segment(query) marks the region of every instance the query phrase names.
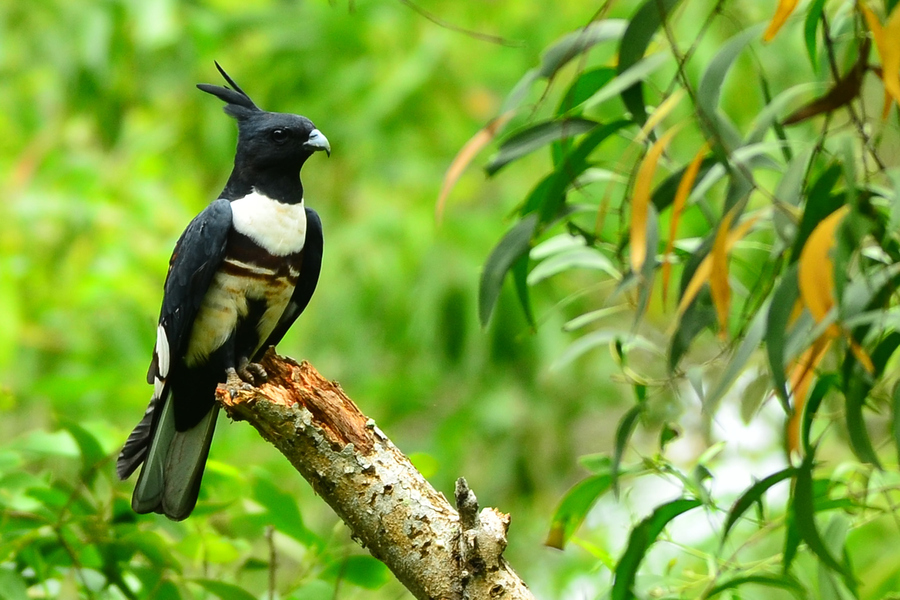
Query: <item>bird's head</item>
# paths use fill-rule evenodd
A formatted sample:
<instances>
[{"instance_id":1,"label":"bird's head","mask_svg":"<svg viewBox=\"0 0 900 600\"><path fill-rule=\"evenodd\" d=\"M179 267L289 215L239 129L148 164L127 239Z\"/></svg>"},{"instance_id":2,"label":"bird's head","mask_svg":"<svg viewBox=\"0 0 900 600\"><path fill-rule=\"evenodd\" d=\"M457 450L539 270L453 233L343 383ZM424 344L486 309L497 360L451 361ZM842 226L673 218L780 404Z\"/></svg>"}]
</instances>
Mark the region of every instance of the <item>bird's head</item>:
<instances>
[{"instance_id":1,"label":"bird's head","mask_svg":"<svg viewBox=\"0 0 900 600\"><path fill-rule=\"evenodd\" d=\"M294 114L270 112L260 109L216 62L217 68L231 88L206 84L197 84L198 89L213 95L227 103L223 110L238 121L239 133L235 165L261 171L274 170L299 171L300 167L314 152L323 150L330 156L330 145L327 139L308 118Z\"/></svg>"}]
</instances>

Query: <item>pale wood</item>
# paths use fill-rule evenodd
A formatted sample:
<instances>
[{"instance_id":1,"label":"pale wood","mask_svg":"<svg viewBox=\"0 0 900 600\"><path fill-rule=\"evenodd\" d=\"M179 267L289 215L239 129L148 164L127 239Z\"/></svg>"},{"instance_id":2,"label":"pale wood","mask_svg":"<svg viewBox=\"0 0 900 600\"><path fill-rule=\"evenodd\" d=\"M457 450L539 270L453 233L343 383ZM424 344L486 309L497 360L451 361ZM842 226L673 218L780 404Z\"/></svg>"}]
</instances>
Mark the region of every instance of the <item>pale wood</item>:
<instances>
[{"instance_id":1,"label":"pale wood","mask_svg":"<svg viewBox=\"0 0 900 600\"><path fill-rule=\"evenodd\" d=\"M534 596L502 556L507 544L508 516L490 507L479 511L475 496L461 477L455 492L459 512L419 474L405 455L352 402L337 383L326 380L310 365L277 355L270 349L261 362L269 376L266 385L240 392L233 399L221 385L216 396L232 419L249 421L265 440L276 446L349 527L353 537L375 557L383 562L415 597L424 600L450 600L487 599L532 600Z\"/></svg>"}]
</instances>

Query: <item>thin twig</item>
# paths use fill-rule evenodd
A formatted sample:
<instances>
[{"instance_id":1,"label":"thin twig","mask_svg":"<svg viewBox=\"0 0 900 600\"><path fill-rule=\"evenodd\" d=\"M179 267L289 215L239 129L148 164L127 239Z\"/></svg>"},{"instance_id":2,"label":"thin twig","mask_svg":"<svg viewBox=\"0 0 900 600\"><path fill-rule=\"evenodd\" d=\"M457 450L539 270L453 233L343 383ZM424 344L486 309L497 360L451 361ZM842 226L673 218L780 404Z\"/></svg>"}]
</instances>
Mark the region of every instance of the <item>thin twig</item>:
<instances>
[{"instance_id":1,"label":"thin twig","mask_svg":"<svg viewBox=\"0 0 900 600\"><path fill-rule=\"evenodd\" d=\"M409 0L399 0L400 3L406 6L440 27L454 31L482 41L509 47L520 47L524 46L523 41L513 40L464 28L445 21L436 15L426 10Z\"/></svg>"}]
</instances>

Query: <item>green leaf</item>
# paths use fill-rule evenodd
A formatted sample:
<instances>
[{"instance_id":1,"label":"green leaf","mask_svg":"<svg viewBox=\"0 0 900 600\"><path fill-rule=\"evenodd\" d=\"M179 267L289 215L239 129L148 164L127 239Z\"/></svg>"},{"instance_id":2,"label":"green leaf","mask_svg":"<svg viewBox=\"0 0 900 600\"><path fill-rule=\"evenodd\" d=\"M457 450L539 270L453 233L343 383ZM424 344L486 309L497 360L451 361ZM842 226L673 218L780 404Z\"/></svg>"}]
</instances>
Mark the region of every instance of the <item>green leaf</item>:
<instances>
[{"instance_id":1,"label":"green leaf","mask_svg":"<svg viewBox=\"0 0 900 600\"><path fill-rule=\"evenodd\" d=\"M524 214L539 210L541 218L541 223L549 223L559 216L564 204L566 192L573 181L589 167L588 158L600 144L624 127L630 125L629 121L619 120L596 128L582 140L578 144L557 167L552 174L543 180L535 189L529 197L522 212Z\"/></svg>"},{"instance_id":2,"label":"green leaf","mask_svg":"<svg viewBox=\"0 0 900 600\"><path fill-rule=\"evenodd\" d=\"M565 545L584 520L590 510L599 498L610 489L612 480L609 473L602 473L588 477L577 483L565 494L557 507L552 519L545 545L563 550Z\"/></svg>"},{"instance_id":3,"label":"green leaf","mask_svg":"<svg viewBox=\"0 0 900 600\"><path fill-rule=\"evenodd\" d=\"M871 464L880 469L881 465L869 435L863 414L863 410L871 385L868 380L868 376L863 368L857 364L852 367L851 374L844 387L845 403L845 421L851 448L860 461Z\"/></svg>"},{"instance_id":4,"label":"green leaf","mask_svg":"<svg viewBox=\"0 0 900 600\"><path fill-rule=\"evenodd\" d=\"M781 589L787 591L800 600L806 600L808 596L806 589L797 580L790 576L784 575L758 575L738 576L715 586L702 598L713 598L725 591L732 589L736 589L747 584L752 584Z\"/></svg>"},{"instance_id":5,"label":"green leaf","mask_svg":"<svg viewBox=\"0 0 900 600\"><path fill-rule=\"evenodd\" d=\"M622 74L642 59L650 42L657 31L680 0L646 0L630 20L621 40L619 51L618 74ZM623 103L632 114L633 120L640 124L646 123L647 115L643 97L642 83L638 81L621 92Z\"/></svg>"},{"instance_id":6,"label":"green leaf","mask_svg":"<svg viewBox=\"0 0 900 600\"><path fill-rule=\"evenodd\" d=\"M708 414L714 414L718 406L718 402L731 387L739 375L744 372L744 366L759 346L766 332L766 323L769 304L767 300L758 310L751 323L737 351L732 355L719 379L703 399L704 409Z\"/></svg>"},{"instance_id":7,"label":"green leaf","mask_svg":"<svg viewBox=\"0 0 900 600\"><path fill-rule=\"evenodd\" d=\"M527 281L529 285L533 286L546 279L562 272L577 268L581 268L601 271L618 280L622 277L621 273L616 269L611 260L604 255L600 250L590 247L577 247L570 250L558 253L542 261L533 268L529 274Z\"/></svg>"},{"instance_id":8,"label":"green leaf","mask_svg":"<svg viewBox=\"0 0 900 600\"><path fill-rule=\"evenodd\" d=\"M391 580L391 573L383 563L371 556L361 555L353 555L329 564L324 571L323 576L329 579L333 578L340 581L344 581L369 590L376 590L382 587Z\"/></svg>"},{"instance_id":9,"label":"green leaf","mask_svg":"<svg viewBox=\"0 0 900 600\"><path fill-rule=\"evenodd\" d=\"M622 557L616 565L614 582L611 595L612 600L630 600L635 597L632 589L640 563L649 548L655 541L667 524L676 517L701 505L700 500L680 498L657 507L651 515L645 519L632 530L627 546Z\"/></svg>"},{"instance_id":10,"label":"green leaf","mask_svg":"<svg viewBox=\"0 0 900 600\"><path fill-rule=\"evenodd\" d=\"M536 80L552 77L561 68L574 58L588 50L598 43L619 39L625 31L626 22L618 19L610 19L592 23L585 27L568 34L548 48L543 54L540 66L527 72L517 83L504 101L500 114L517 109Z\"/></svg>"},{"instance_id":11,"label":"green leaf","mask_svg":"<svg viewBox=\"0 0 900 600\"><path fill-rule=\"evenodd\" d=\"M796 524L798 534L825 567L840 574L848 580L852 581L853 576L832 554L825 545L819 533L815 520L815 514L819 509L815 501L812 473L813 463L813 454L809 454L796 472L793 496L790 506L790 511Z\"/></svg>"},{"instance_id":12,"label":"green leaf","mask_svg":"<svg viewBox=\"0 0 900 600\"><path fill-rule=\"evenodd\" d=\"M791 256L791 262L795 262L799 259L800 253L810 234L821 221L843 205L846 199L843 194L831 194L832 189L840 178L842 171L840 165L834 164L827 169L806 192L807 200L805 208L795 240Z\"/></svg>"},{"instance_id":13,"label":"green leaf","mask_svg":"<svg viewBox=\"0 0 900 600\"><path fill-rule=\"evenodd\" d=\"M619 19L610 19L594 22L567 35L547 49L543 54L541 64L537 72L538 76L545 78L551 78L561 68L571 60L597 44L621 38L626 29L626 21Z\"/></svg>"},{"instance_id":14,"label":"green leaf","mask_svg":"<svg viewBox=\"0 0 900 600\"><path fill-rule=\"evenodd\" d=\"M669 62L670 56L666 53L661 52L644 58L624 71L620 72L618 76L594 94L584 102L583 108L588 110L620 94L627 89L634 85L644 81L654 72Z\"/></svg>"},{"instance_id":15,"label":"green leaf","mask_svg":"<svg viewBox=\"0 0 900 600\"><path fill-rule=\"evenodd\" d=\"M82 477L86 479L90 483L96 475L94 468L107 458L98 439L80 425L72 421L64 420L60 422L60 426L71 434L79 448L81 454L82 464Z\"/></svg>"},{"instance_id":16,"label":"green leaf","mask_svg":"<svg viewBox=\"0 0 900 600\"><path fill-rule=\"evenodd\" d=\"M611 81L616 76L616 70L609 67L599 67L601 68L592 69L580 74L576 80L570 85L566 93L561 101L557 110L557 115L562 115L567 113L579 106L600 89Z\"/></svg>"},{"instance_id":17,"label":"green leaf","mask_svg":"<svg viewBox=\"0 0 900 600\"><path fill-rule=\"evenodd\" d=\"M321 545L321 541L315 534L305 527L297 503L297 499L279 488L262 472L258 472L252 481L253 498L267 510L267 519L278 531L291 537L308 547L315 547Z\"/></svg>"},{"instance_id":18,"label":"green leaf","mask_svg":"<svg viewBox=\"0 0 900 600\"><path fill-rule=\"evenodd\" d=\"M840 388L840 382L838 376L834 373L825 373L819 377L809 397L803 410L803 422L801 432L801 441L805 455L814 453L814 447L811 440L811 430L815 415L819 407L827 392L832 388Z\"/></svg>"},{"instance_id":19,"label":"green leaf","mask_svg":"<svg viewBox=\"0 0 900 600\"><path fill-rule=\"evenodd\" d=\"M786 335L791 314L799 295L799 291L797 275L798 267L796 263L788 268L782 277L781 281L772 296L771 304L768 311L765 342L774 389L785 409L789 412L789 404L786 383L785 369L786 361L785 353L786 341Z\"/></svg>"},{"instance_id":20,"label":"green leaf","mask_svg":"<svg viewBox=\"0 0 900 600\"><path fill-rule=\"evenodd\" d=\"M536 329L536 322L533 311L530 296L528 280L530 260L527 253L519 257L513 265L511 270L517 296L525 318L527 322L532 329Z\"/></svg>"},{"instance_id":21,"label":"green leaf","mask_svg":"<svg viewBox=\"0 0 900 600\"><path fill-rule=\"evenodd\" d=\"M492 176L508 164L556 140L572 137L586 133L599 126L599 122L575 117L545 121L524 128L512 134L503 141L499 147L498 152L490 161L485 168L488 176Z\"/></svg>"},{"instance_id":22,"label":"green leaf","mask_svg":"<svg viewBox=\"0 0 900 600\"><path fill-rule=\"evenodd\" d=\"M193 579L192 581L222 600L257 600L255 596L242 588L236 585L220 581L208 579Z\"/></svg>"},{"instance_id":23,"label":"green leaf","mask_svg":"<svg viewBox=\"0 0 900 600\"><path fill-rule=\"evenodd\" d=\"M505 276L519 258L528 253L537 223L537 215L528 215L508 231L492 251L487 260L481 276L479 291L479 315L482 326L486 326L500 293Z\"/></svg>"},{"instance_id":24,"label":"green leaf","mask_svg":"<svg viewBox=\"0 0 900 600\"><path fill-rule=\"evenodd\" d=\"M894 442L898 455L898 460L900 460L900 381L895 385L892 393L893 431Z\"/></svg>"},{"instance_id":25,"label":"green leaf","mask_svg":"<svg viewBox=\"0 0 900 600\"><path fill-rule=\"evenodd\" d=\"M728 40L709 63L701 78L697 91L698 109L702 116L699 120L706 132L708 138L724 145L724 154L728 155L740 145L739 140L731 140L728 134L729 128L724 123L718 112L719 101L725 77L736 59L751 40L758 39L765 24L760 24L748 28Z\"/></svg>"},{"instance_id":26,"label":"green leaf","mask_svg":"<svg viewBox=\"0 0 900 600\"><path fill-rule=\"evenodd\" d=\"M788 573L799 548L801 537L799 533L795 517L789 509L785 518L785 537L782 563L783 573Z\"/></svg>"},{"instance_id":27,"label":"green leaf","mask_svg":"<svg viewBox=\"0 0 900 600\"><path fill-rule=\"evenodd\" d=\"M643 337L626 333L619 329L601 329L589 333L577 339L571 343L553 364L554 369L562 368L589 351L601 346L607 345L611 342L626 337L628 341L624 344L625 348L639 347L651 351L655 350L655 346L650 341Z\"/></svg>"},{"instance_id":28,"label":"green leaf","mask_svg":"<svg viewBox=\"0 0 900 600\"><path fill-rule=\"evenodd\" d=\"M804 32L805 44L813 71L817 71L817 31L823 10L825 0L814 0L808 8L804 24Z\"/></svg>"},{"instance_id":29,"label":"green leaf","mask_svg":"<svg viewBox=\"0 0 900 600\"><path fill-rule=\"evenodd\" d=\"M858 590L853 587L847 590L831 571L827 569L820 563L818 568L819 600L859 600ZM826 527L824 535L824 541L830 552L836 555L842 555L846 558L845 544L850 525L847 518L839 513L834 515Z\"/></svg>"},{"instance_id":30,"label":"green leaf","mask_svg":"<svg viewBox=\"0 0 900 600\"><path fill-rule=\"evenodd\" d=\"M689 348L693 340L704 330L717 323L717 315L707 287L700 291L695 299L687 308L679 321L675 332L672 336L669 351L669 358L668 365L670 372L674 372L682 358Z\"/></svg>"},{"instance_id":31,"label":"green leaf","mask_svg":"<svg viewBox=\"0 0 900 600\"><path fill-rule=\"evenodd\" d=\"M638 299L633 327L633 331L637 331L648 306L653 287L654 277L658 264L656 259L659 240L659 234L658 215L654 207L651 203L647 208L645 254L646 258L642 266L638 282L639 286Z\"/></svg>"},{"instance_id":32,"label":"green leaf","mask_svg":"<svg viewBox=\"0 0 900 600\"><path fill-rule=\"evenodd\" d=\"M643 404L639 404L634 406L626 412L620 420L616 430L614 454L610 470L611 480L611 484L616 493L618 493L618 477L622 459L627 445L637 425L638 420L645 408Z\"/></svg>"},{"instance_id":33,"label":"green leaf","mask_svg":"<svg viewBox=\"0 0 900 600\"><path fill-rule=\"evenodd\" d=\"M28 600L27 585L25 581L20 574L10 569L4 567L0 567L0 600Z\"/></svg>"},{"instance_id":34,"label":"green leaf","mask_svg":"<svg viewBox=\"0 0 900 600\"><path fill-rule=\"evenodd\" d=\"M671 205L673 201L679 185L688 167L685 166L667 177L653 192L650 200L658 212L661 212ZM702 161L695 180L695 187L699 181L703 180L706 175L713 166L717 164L715 158L708 156Z\"/></svg>"},{"instance_id":35,"label":"green leaf","mask_svg":"<svg viewBox=\"0 0 900 600\"><path fill-rule=\"evenodd\" d=\"M788 468L773 474L755 483L742 494L735 502L729 512L725 523L723 527L722 543L724 543L731 529L748 509L755 504L761 503L763 496L770 488L784 480L795 476L798 470L792 466Z\"/></svg>"}]
</instances>

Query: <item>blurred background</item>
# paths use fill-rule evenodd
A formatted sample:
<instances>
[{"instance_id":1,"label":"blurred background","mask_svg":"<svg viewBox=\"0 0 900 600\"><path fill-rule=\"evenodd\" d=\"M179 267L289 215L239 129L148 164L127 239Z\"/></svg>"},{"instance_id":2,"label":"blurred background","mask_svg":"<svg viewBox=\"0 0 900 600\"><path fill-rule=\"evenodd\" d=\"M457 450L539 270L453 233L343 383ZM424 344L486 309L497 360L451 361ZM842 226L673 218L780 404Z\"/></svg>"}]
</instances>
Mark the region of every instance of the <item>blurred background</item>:
<instances>
[{"instance_id":1,"label":"blurred background","mask_svg":"<svg viewBox=\"0 0 900 600\"><path fill-rule=\"evenodd\" d=\"M538 329L527 324L510 285L505 286L487 329L478 324L478 284L481 267L549 160L546 153L527 157L491 180L481 170L490 152L479 156L453 189L440 221L434 216L442 179L459 149L499 111L505 97L551 42L591 21L597 5L555 0L453 2L390 0L30 0L0 1L0 598L267 598L273 552L277 558L276 598L405 598L409 593L350 539L345 527L278 453L245 424L219 423L197 510L183 524L130 513L132 483L114 479L114 456L145 409L151 389L145 382L168 260L176 240L192 217L216 198L231 170L237 126L195 83L222 83L212 61L216 60L263 109L304 114L330 139L333 156L315 155L303 169L306 202L321 214L326 242L322 275L313 301L277 349L339 381L348 394L448 498L458 477L464 475L482 503L513 515L507 558L540 598L592 598L609 588L612 569L636 520L680 492L670 483L641 481L617 499L605 497L588 517L584 533L564 552L544 546L554 509L565 492L588 473L578 457L612 451L617 423L635 399L620 367L601 349L575 358L565 321L603 304L615 283L581 275L544 281L532 289ZM684 377L656 386L649 421L681 424L683 437L671 446L671 460L692 466L719 458L717 490L730 500L752 480L784 466L779 409L768 405L748 426L766 391L745 415L731 403L715 416L702 415ZM722 103L743 130L765 103L745 90L752 70L764 63L772 82L796 74L827 82L827 72L811 73L798 34L754 60L741 56ZM730 35L772 16L774 3L728 3L724 16L704 39L688 72L693 81ZM654 299L642 333L649 342L633 354L640 366L664 379L664 340L671 318ZM711 526L700 516L674 529L684 555L703 572L707 558L689 546L719 547ZM898 580L895 562L877 552L886 530L869 530L859 539L884 590ZM641 584L654 597L679 597L658 592L676 559L671 549L648 555L649 578ZM685 2L678 23L690 40L715 1ZM724 351L709 335L692 365L706 364ZM615 64L612 44L590 55L592 66ZM640 2L617 1L607 17L629 17ZM656 452L659 433L637 432L635 443ZM758 558L779 553L780 541L758 541ZM692 156L699 144L697 136L688 144L672 144L676 155ZM549 106L536 86L524 106ZM700 214L689 217L685 229L709 229ZM631 142L624 138L610 149L613 163ZM534 116L522 109L516 125ZM785 500L786 488L769 499Z\"/></svg>"},{"instance_id":2,"label":"blurred background","mask_svg":"<svg viewBox=\"0 0 900 600\"><path fill-rule=\"evenodd\" d=\"M553 507L564 490L582 475L577 455L607 449L620 404L602 361L549 368L567 342L552 311L544 310L545 326L532 333L507 290L488 330L477 323L477 289L480 267L506 225L506 215L533 183L526 178L487 182L474 166L459 183L439 225L434 210L443 175L458 149L495 114L506 94L552 40L589 21L593 9L581 3L544 0L421 4L442 21L500 39L491 42L440 26L401 2L101 0L1 1L0 6L0 319L0 439L16 469L37 472L46 480L71 476L72 440L59 424L76 421L113 453L142 414L151 391L145 380L168 260L175 241L191 218L218 194L231 170L237 128L216 99L195 89L195 82L222 83L212 61L217 60L263 109L307 115L331 140L333 155L314 157L303 169L307 203L321 214L325 231L325 265L315 298L279 347L281 353L309 361L346 391L449 497L456 477L465 475L482 503L513 513L510 559L533 586L552 590L558 583L540 577L566 577L557 567L579 559L541 546ZM350 542L342 526L282 457L245 424L219 424L197 516L178 526L152 515L139 521L176 541L187 571L212 562L230 578L248 556L266 557L255 534L233 529L257 475L278 482L278 489L299 500L306 527L338 545ZM115 483L111 458L101 468L119 502L127 502L134 482ZM213 559L185 540L196 538L221 541Z\"/></svg>"}]
</instances>

